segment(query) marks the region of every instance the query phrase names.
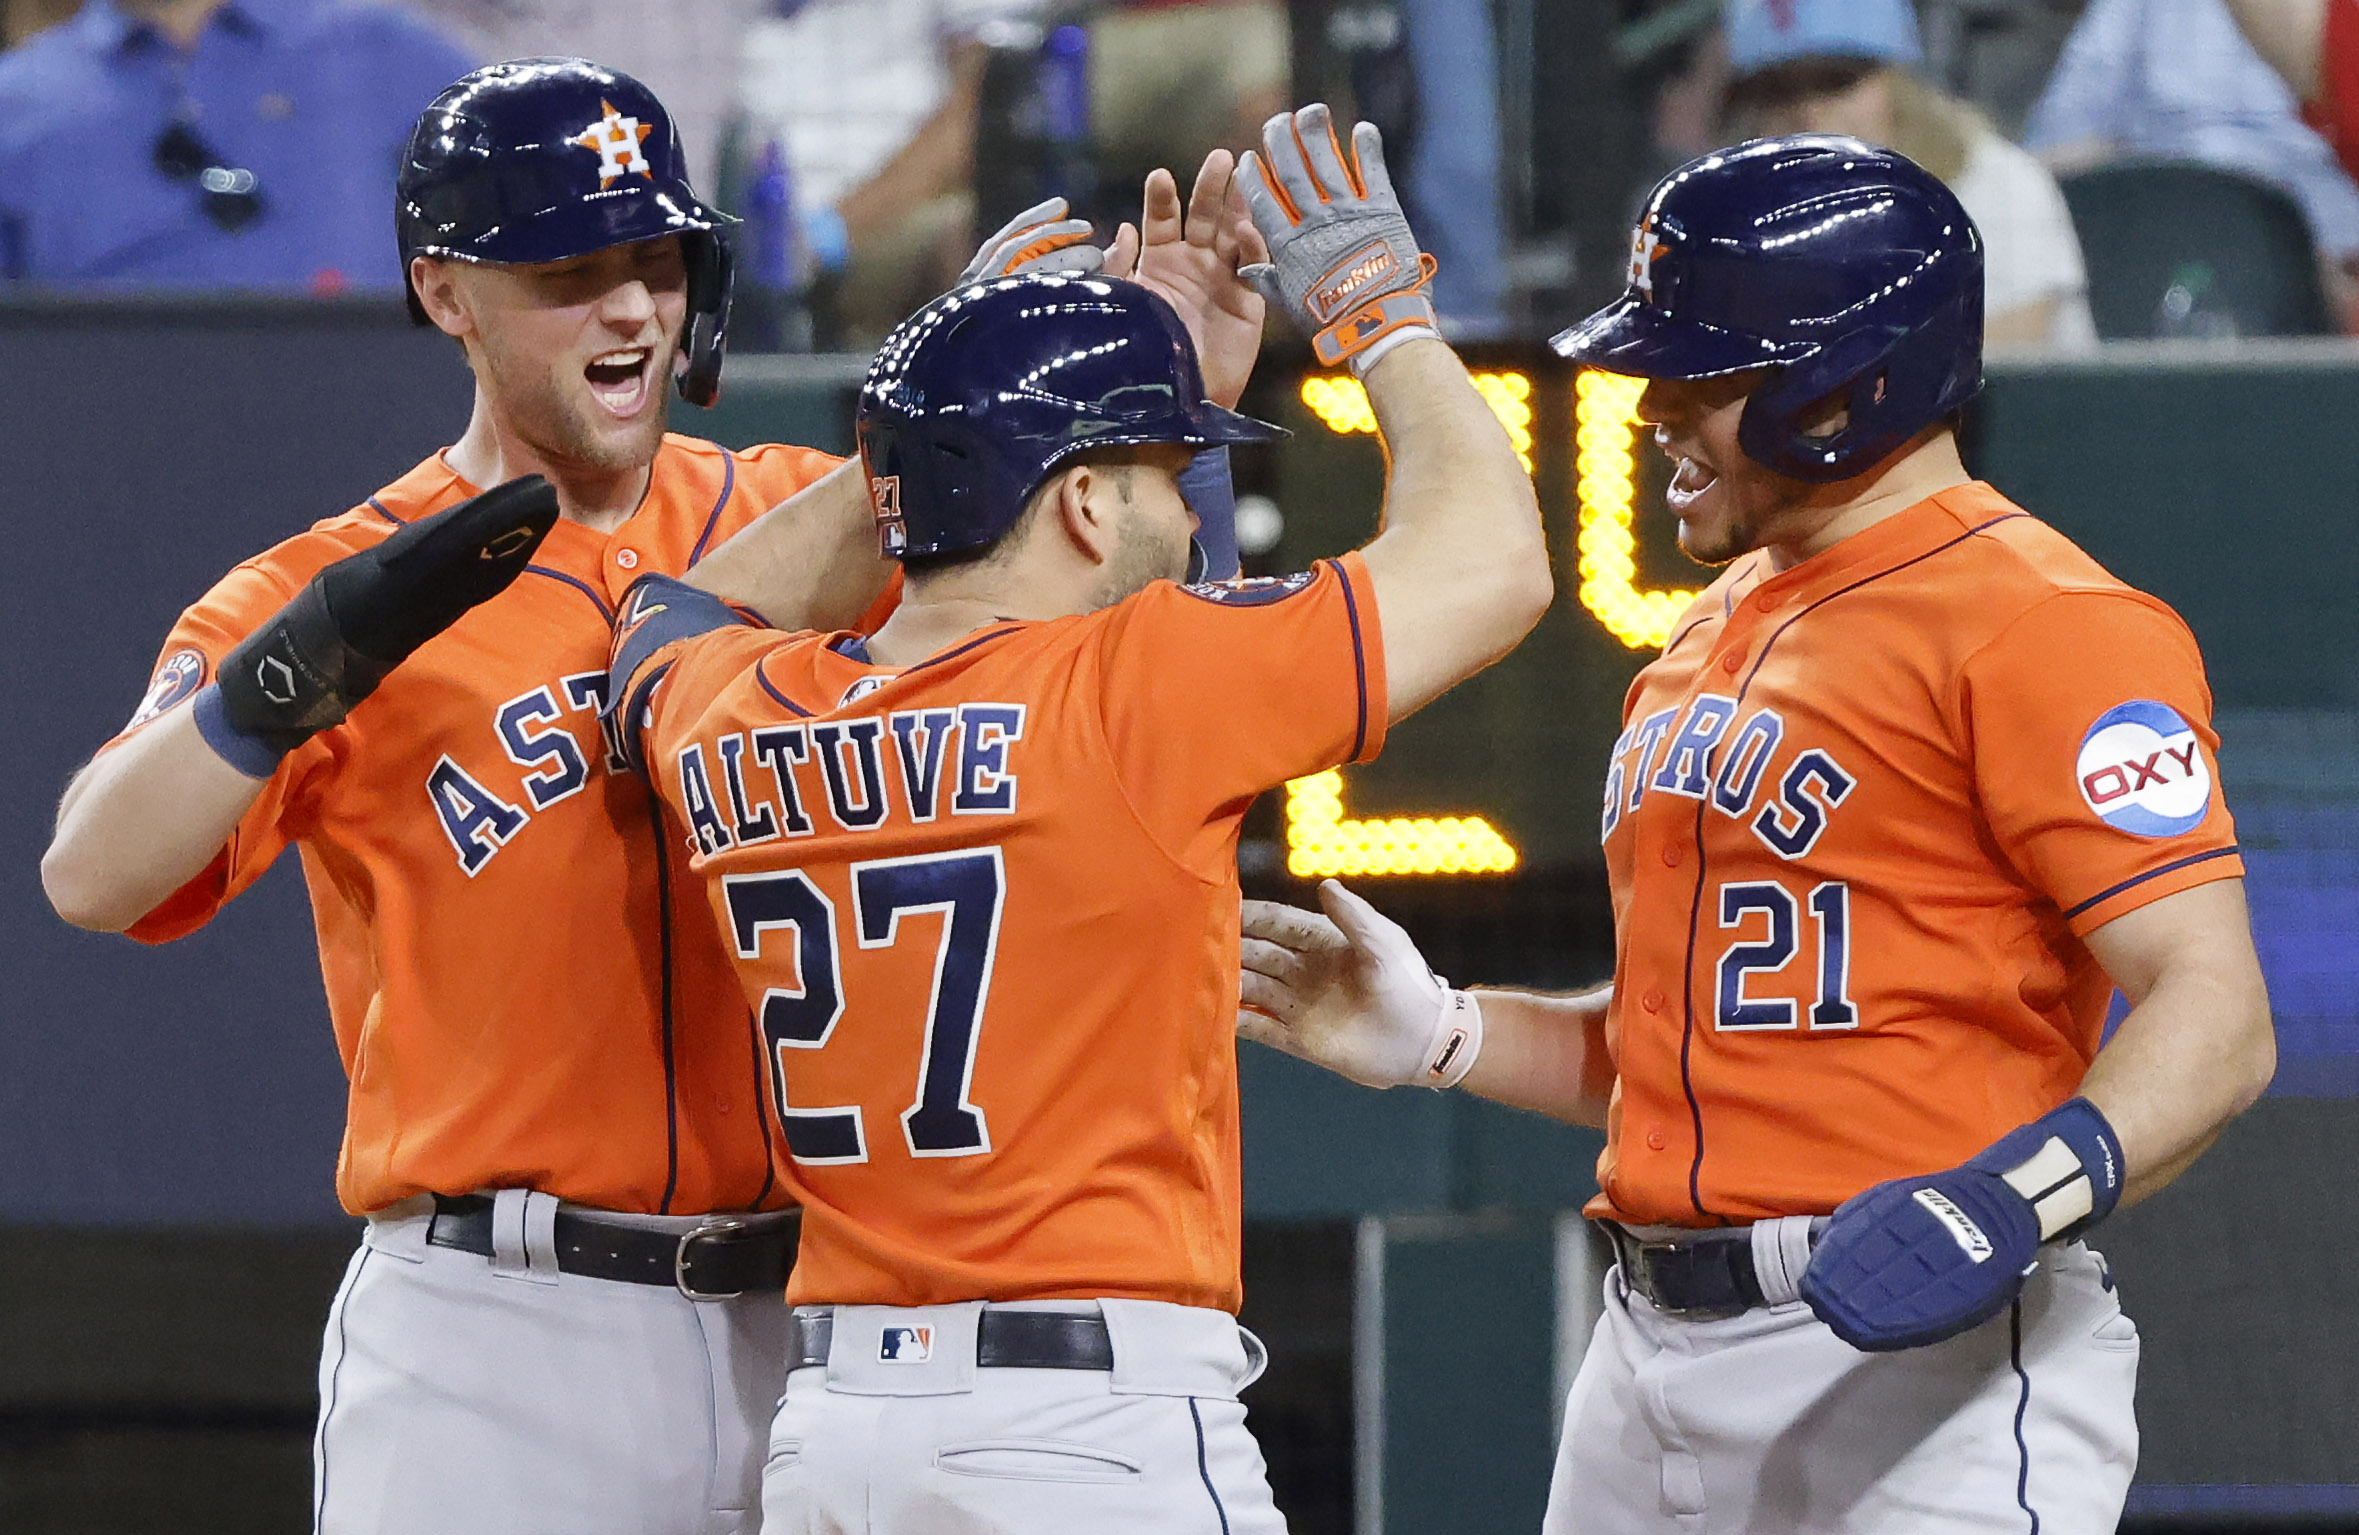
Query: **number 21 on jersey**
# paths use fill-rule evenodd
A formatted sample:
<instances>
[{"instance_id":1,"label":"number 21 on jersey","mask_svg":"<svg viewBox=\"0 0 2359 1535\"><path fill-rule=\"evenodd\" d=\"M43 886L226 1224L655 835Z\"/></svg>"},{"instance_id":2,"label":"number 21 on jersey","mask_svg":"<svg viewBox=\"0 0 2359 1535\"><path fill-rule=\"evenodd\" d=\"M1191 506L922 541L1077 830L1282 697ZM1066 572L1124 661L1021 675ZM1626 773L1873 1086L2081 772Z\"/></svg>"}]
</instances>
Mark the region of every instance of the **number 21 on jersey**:
<instances>
[{"instance_id":1,"label":"number 21 on jersey","mask_svg":"<svg viewBox=\"0 0 2359 1535\"><path fill-rule=\"evenodd\" d=\"M982 1015L987 1002L1006 890L1000 849L991 848L861 862L850 865L854 932L862 950L895 946L903 915L926 913L942 916L927 1017L915 1099L900 1116L905 1142L914 1157L960 1157L991 1150L985 1113L968 1100ZM815 1166L869 1161L868 1133L860 1106L789 1107L787 1052L826 1048L844 1012L836 907L801 869L724 875L724 894L737 955L742 961L759 958L766 935L795 946L797 984L767 988L756 1017L786 1144L796 1162Z\"/></svg>"},{"instance_id":2,"label":"number 21 on jersey","mask_svg":"<svg viewBox=\"0 0 2359 1535\"><path fill-rule=\"evenodd\" d=\"M1802 903L1778 881L1746 881L1721 884L1716 897L1718 925L1736 939L1723 953L1716 967L1715 1026L1724 1031L1796 1030L1803 1023L1803 1006L1794 996L1748 994L1748 981L1761 976L1761 990L1781 989L1765 978L1784 975L1800 952L1800 908L1806 905L1816 932L1815 996L1808 1006L1807 1023L1812 1030L1851 1029L1858 1024L1858 1011L1848 994L1850 951L1850 891L1846 883L1831 881L1817 884Z\"/></svg>"}]
</instances>

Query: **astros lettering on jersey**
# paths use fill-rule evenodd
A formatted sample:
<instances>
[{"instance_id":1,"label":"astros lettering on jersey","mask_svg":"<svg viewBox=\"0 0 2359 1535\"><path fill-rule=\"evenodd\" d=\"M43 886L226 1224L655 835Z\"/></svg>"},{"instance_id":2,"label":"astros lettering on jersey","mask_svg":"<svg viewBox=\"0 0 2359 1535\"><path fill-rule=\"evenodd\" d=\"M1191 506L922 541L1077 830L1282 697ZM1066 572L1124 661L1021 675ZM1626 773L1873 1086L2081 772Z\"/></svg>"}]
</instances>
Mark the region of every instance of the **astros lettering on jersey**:
<instances>
[{"instance_id":1,"label":"astros lettering on jersey","mask_svg":"<svg viewBox=\"0 0 2359 1535\"><path fill-rule=\"evenodd\" d=\"M813 451L773 445L735 454L687 437L665 438L640 509L610 536L561 520L517 585L426 644L349 717L290 754L213 864L129 931L144 942L165 942L198 929L297 842L310 888L330 1012L352 1092L337 1187L345 1208L360 1214L419 1193L514 1185L621 1212L705 1211L781 1204L762 1140L757 1058L742 1031L710 1022L743 1017L724 956L694 912L698 893L643 784L610 756L598 727L613 606L632 581L652 571L679 571L837 462ZM228 651L331 561L381 540L396 527L477 494L436 455L358 506L237 567L178 620L133 729L197 689Z\"/></svg>"},{"instance_id":2,"label":"astros lettering on jersey","mask_svg":"<svg viewBox=\"0 0 2359 1535\"><path fill-rule=\"evenodd\" d=\"M781 1168L806 1209L792 1300L909 1306L977 1299L1119 1297L1234 1310L1239 1302L1239 1159L1234 1026L1239 916L1234 846L1254 795L1293 776L1374 754L1385 732L1385 683L1368 576L1355 554L1304 575L1235 589L1161 584L1089 616L995 624L906 669L871 665L859 640L726 626L660 645L618 685L628 699L653 686L639 742L647 770L682 828L765 1038Z\"/></svg>"},{"instance_id":3,"label":"astros lettering on jersey","mask_svg":"<svg viewBox=\"0 0 2359 1535\"><path fill-rule=\"evenodd\" d=\"M2210 699L2194 639L2168 606L2129 587L1986 485L1944 491L1780 574L1762 553L1743 559L1704 592L1630 689L1604 787L1602 829L1622 954L1605 1031L1617 1073L1594 1213L1637 1224L1693 1225L1825 1212L1872 1183L1950 1166L2073 1096L2099 1045L2112 987L2083 941L2106 922L2166 894L2243 873L2216 770Z\"/></svg>"}]
</instances>

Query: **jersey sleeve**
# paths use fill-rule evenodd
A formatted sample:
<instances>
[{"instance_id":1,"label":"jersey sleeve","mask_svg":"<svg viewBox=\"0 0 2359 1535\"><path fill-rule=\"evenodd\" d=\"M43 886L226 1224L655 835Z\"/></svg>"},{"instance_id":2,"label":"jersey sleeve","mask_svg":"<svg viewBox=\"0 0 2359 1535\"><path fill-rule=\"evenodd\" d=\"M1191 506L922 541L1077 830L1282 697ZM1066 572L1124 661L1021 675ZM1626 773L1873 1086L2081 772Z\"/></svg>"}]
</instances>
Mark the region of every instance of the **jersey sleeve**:
<instances>
[{"instance_id":1,"label":"jersey sleeve","mask_svg":"<svg viewBox=\"0 0 2359 1535\"><path fill-rule=\"evenodd\" d=\"M2041 601L1973 655L1960 673L1959 711L1980 799L1994 836L2019 873L2053 901L2076 933L2084 936L2124 913L2194 885L2243 874L2232 820L2221 791L2209 693L2195 641L2178 616L2150 599L2128 592L2063 592Z\"/></svg>"},{"instance_id":2,"label":"jersey sleeve","mask_svg":"<svg viewBox=\"0 0 2359 1535\"><path fill-rule=\"evenodd\" d=\"M286 757L222 849L206 868L127 930L129 936L146 943L164 943L196 931L265 872L300 831L337 759L336 731L316 735ZM186 707L195 693L216 677L222 658L300 589L284 571L258 561L239 566L182 615L164 642L149 689L123 731L101 749L102 756L173 709Z\"/></svg>"},{"instance_id":3,"label":"jersey sleeve","mask_svg":"<svg viewBox=\"0 0 2359 1535\"><path fill-rule=\"evenodd\" d=\"M1102 717L1116 771L1151 828L1186 833L1216 810L1300 776L1375 757L1384 742L1388 692L1376 603L1365 566L1355 552L1297 575L1221 585L1155 584L1109 611L1097 634Z\"/></svg>"}]
</instances>

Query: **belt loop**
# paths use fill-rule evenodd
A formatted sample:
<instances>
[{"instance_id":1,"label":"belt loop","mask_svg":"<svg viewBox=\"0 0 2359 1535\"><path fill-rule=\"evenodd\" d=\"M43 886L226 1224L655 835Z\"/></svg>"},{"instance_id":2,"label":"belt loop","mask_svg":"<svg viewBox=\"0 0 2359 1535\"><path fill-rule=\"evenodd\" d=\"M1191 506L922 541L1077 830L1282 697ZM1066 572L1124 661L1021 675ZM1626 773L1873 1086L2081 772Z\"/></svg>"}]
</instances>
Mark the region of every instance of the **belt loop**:
<instances>
[{"instance_id":1,"label":"belt loop","mask_svg":"<svg viewBox=\"0 0 2359 1535\"><path fill-rule=\"evenodd\" d=\"M1246 1355L1246 1371L1244 1376L1236 1385L1240 1392L1254 1383L1265 1373L1269 1363L1268 1350L1258 1336L1240 1324L1237 1330Z\"/></svg>"},{"instance_id":2,"label":"belt loop","mask_svg":"<svg viewBox=\"0 0 2359 1535\"><path fill-rule=\"evenodd\" d=\"M1766 1306L1780 1306L1799 1300L1799 1282L1810 1258L1813 1220L1809 1216L1794 1216L1760 1220L1751 1227L1751 1253L1755 1278Z\"/></svg>"},{"instance_id":3,"label":"belt loop","mask_svg":"<svg viewBox=\"0 0 2359 1535\"><path fill-rule=\"evenodd\" d=\"M526 1189L501 1189L494 1192L491 1227L492 1243L491 1267L496 1275L552 1285L559 1282L554 1227L559 1200L554 1196Z\"/></svg>"}]
</instances>

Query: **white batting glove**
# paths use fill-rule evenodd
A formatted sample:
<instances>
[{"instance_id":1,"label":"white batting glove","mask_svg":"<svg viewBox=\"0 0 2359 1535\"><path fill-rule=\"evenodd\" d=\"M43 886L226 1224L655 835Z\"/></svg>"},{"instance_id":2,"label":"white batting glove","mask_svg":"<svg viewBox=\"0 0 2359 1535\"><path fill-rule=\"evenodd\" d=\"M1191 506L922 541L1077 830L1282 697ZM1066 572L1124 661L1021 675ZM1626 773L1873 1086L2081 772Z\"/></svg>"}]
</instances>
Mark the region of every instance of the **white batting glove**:
<instances>
[{"instance_id":1,"label":"white batting glove","mask_svg":"<svg viewBox=\"0 0 2359 1535\"><path fill-rule=\"evenodd\" d=\"M1482 1017L1476 999L1434 976L1405 930L1339 883L1327 879L1318 892L1326 917L1282 904L1247 899L1243 904L1241 1005L1236 1026L1240 1035L1376 1088L1415 1085L1444 1089L1456 1086L1473 1066L1482 1045Z\"/></svg>"},{"instance_id":2,"label":"white batting glove","mask_svg":"<svg viewBox=\"0 0 2359 1535\"><path fill-rule=\"evenodd\" d=\"M1098 271L1104 264L1105 252L1090 242L1093 230L1089 221L1069 216L1069 207L1064 197L1046 199L1021 213L984 240L976 255L958 277L958 286L1025 273L1085 274Z\"/></svg>"}]
</instances>

